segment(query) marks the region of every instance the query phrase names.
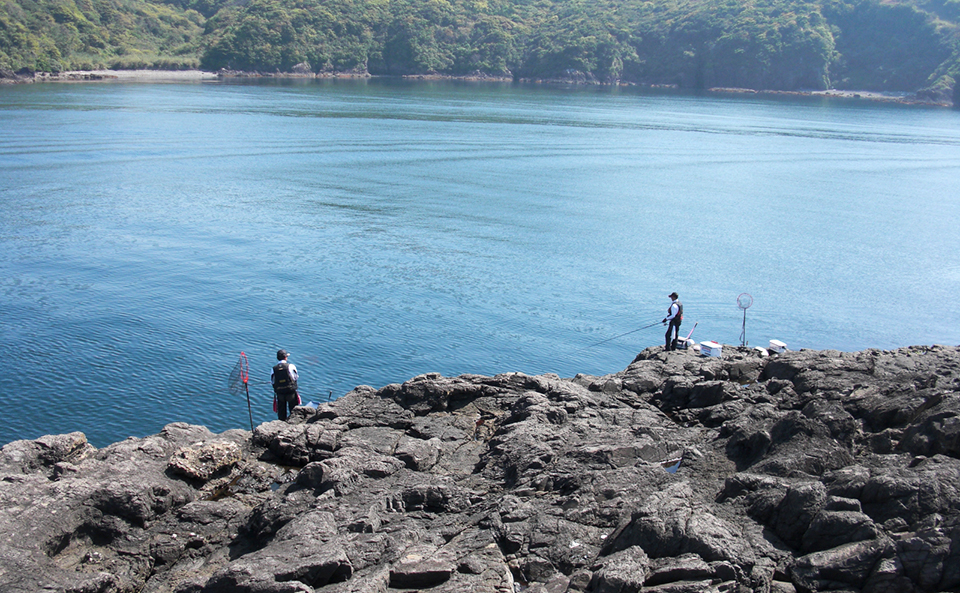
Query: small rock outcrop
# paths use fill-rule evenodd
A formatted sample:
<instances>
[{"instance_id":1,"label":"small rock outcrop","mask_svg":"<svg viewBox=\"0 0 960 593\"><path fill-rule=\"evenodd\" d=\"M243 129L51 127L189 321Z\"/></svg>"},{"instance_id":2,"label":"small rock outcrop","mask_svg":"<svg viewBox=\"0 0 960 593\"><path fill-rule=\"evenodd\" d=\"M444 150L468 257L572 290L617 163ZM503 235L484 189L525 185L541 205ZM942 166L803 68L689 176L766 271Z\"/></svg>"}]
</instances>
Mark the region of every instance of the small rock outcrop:
<instances>
[{"instance_id":1,"label":"small rock outcrop","mask_svg":"<svg viewBox=\"0 0 960 593\"><path fill-rule=\"evenodd\" d=\"M934 346L863 352L799 351L764 357L749 349L726 348L723 359L648 348L622 372L602 377L426 375L376 390L365 385L317 409L298 407L290 419L215 435L203 427L176 423L145 439L132 438L97 450L79 433L9 443L0 450L0 590L9 593L48 591L82 593L385 593L393 591L528 593L741 592L919 592L960 590L960 348Z\"/></svg>"}]
</instances>

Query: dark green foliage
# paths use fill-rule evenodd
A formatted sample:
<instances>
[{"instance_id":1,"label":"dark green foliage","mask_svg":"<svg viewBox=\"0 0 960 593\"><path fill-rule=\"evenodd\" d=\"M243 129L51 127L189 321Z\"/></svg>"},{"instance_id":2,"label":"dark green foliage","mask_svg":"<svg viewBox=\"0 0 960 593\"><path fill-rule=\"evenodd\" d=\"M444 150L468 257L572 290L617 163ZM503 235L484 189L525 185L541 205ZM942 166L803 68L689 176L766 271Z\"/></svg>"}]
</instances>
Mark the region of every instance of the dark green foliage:
<instances>
[{"instance_id":1,"label":"dark green foliage","mask_svg":"<svg viewBox=\"0 0 960 593\"><path fill-rule=\"evenodd\" d=\"M277 0L252 0L241 10L222 10L208 25L209 46L202 60L202 67L213 70L224 68L233 70L291 72L298 67L316 71L341 71L364 70L374 47L373 31L383 19L383 3L369 0L307 0L294 2Z\"/></svg>"},{"instance_id":2,"label":"dark green foliage","mask_svg":"<svg viewBox=\"0 0 960 593\"><path fill-rule=\"evenodd\" d=\"M519 35L525 35L524 27L503 16L497 15L482 15L477 18L457 53L455 69L460 74L471 74L479 72L495 76L510 76L520 63L521 55L517 40Z\"/></svg>"},{"instance_id":3,"label":"dark green foliage","mask_svg":"<svg viewBox=\"0 0 960 593\"><path fill-rule=\"evenodd\" d=\"M167 4L177 7L184 10L192 10L198 12L208 18L212 16L222 9L232 6L245 5L247 0L158 0L158 3Z\"/></svg>"},{"instance_id":4,"label":"dark green foliage","mask_svg":"<svg viewBox=\"0 0 960 593\"><path fill-rule=\"evenodd\" d=\"M203 17L198 13L138 0L0 0L0 68L16 70L56 71L76 69L160 67L171 69L198 67Z\"/></svg>"},{"instance_id":5,"label":"dark green foliage","mask_svg":"<svg viewBox=\"0 0 960 593\"><path fill-rule=\"evenodd\" d=\"M0 0L0 68L50 70L102 67L200 68L268 72L365 72L390 75L421 74L507 76L512 78L672 84L687 88L736 87L784 90L838 88L917 91L921 89L930 97L951 97L960 72L959 0L232 0Z\"/></svg>"},{"instance_id":6,"label":"dark green foliage","mask_svg":"<svg viewBox=\"0 0 960 593\"><path fill-rule=\"evenodd\" d=\"M954 32L949 29L938 30L937 24L929 18L929 14L907 5L887 5L862 0L857 2L830 5L828 13L838 28L837 47L842 57L836 68L835 84L839 88L873 90L893 89L908 90L919 88L952 52L951 36Z\"/></svg>"},{"instance_id":7,"label":"dark green foliage","mask_svg":"<svg viewBox=\"0 0 960 593\"><path fill-rule=\"evenodd\" d=\"M644 82L677 84L683 87L706 88L718 86L771 89L820 89L828 86L830 66L837 57L831 32L816 3L791 2L789 9L776 3L746 3L730 0L679 3L653 9L661 13L654 20L659 24L650 30L637 47L639 62L631 76Z\"/></svg>"},{"instance_id":8,"label":"dark green foliage","mask_svg":"<svg viewBox=\"0 0 960 593\"><path fill-rule=\"evenodd\" d=\"M371 66L371 73L396 74L431 73L449 72L453 69L455 52L459 39L458 22L452 5L444 0L413 0L408 2L391 2L390 11L378 32L382 50L377 60Z\"/></svg>"},{"instance_id":9,"label":"dark green foliage","mask_svg":"<svg viewBox=\"0 0 960 593\"><path fill-rule=\"evenodd\" d=\"M558 5L539 22L526 38L523 49L523 64L519 71L520 76L531 78L585 78L608 82L618 82L623 75L625 62L629 63L637 60L636 44L640 38L635 25L638 21L638 1L618 4L601 0L572 0Z\"/></svg>"}]
</instances>

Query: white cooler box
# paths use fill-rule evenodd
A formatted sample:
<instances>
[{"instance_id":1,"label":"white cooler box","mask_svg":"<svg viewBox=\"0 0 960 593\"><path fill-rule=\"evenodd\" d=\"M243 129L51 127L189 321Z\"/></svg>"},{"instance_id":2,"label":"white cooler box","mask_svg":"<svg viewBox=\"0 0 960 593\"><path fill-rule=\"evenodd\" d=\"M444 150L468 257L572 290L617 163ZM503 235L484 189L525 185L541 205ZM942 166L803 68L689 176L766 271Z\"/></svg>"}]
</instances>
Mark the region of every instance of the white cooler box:
<instances>
[{"instance_id":1,"label":"white cooler box","mask_svg":"<svg viewBox=\"0 0 960 593\"><path fill-rule=\"evenodd\" d=\"M785 343L781 341L777 340L770 340L769 345L769 351L779 353L785 352L787 348Z\"/></svg>"},{"instance_id":2,"label":"white cooler box","mask_svg":"<svg viewBox=\"0 0 960 593\"><path fill-rule=\"evenodd\" d=\"M719 343L712 341L706 341L700 343L701 355L705 356L714 357L721 357L722 353L722 347Z\"/></svg>"}]
</instances>

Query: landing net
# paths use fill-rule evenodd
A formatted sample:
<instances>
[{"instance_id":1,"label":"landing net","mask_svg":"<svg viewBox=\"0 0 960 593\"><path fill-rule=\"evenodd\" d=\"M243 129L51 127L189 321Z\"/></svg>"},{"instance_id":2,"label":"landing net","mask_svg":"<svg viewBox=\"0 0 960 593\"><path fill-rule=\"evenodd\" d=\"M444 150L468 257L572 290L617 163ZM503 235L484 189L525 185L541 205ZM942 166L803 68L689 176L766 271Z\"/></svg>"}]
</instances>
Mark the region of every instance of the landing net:
<instances>
[{"instance_id":1,"label":"landing net","mask_svg":"<svg viewBox=\"0 0 960 593\"><path fill-rule=\"evenodd\" d=\"M228 389L232 395L239 395L243 393L246 395L251 432L253 431L252 410L250 401L248 385L249 379L249 368L247 358L244 352L241 352L238 361L231 372L228 379Z\"/></svg>"}]
</instances>

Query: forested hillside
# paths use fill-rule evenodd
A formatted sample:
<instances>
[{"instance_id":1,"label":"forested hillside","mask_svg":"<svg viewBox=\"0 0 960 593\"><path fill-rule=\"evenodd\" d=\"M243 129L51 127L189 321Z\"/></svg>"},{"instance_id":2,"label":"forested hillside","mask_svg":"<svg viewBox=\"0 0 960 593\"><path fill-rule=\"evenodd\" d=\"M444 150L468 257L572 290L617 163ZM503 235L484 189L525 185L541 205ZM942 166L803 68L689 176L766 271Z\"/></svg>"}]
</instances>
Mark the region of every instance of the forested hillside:
<instances>
[{"instance_id":1,"label":"forested hillside","mask_svg":"<svg viewBox=\"0 0 960 593\"><path fill-rule=\"evenodd\" d=\"M102 68L154 68L316 73L348 72L378 75L428 74L676 85L686 88L735 87L778 90L827 88L919 92L921 96L950 98L960 71L960 0L278 0L0 0L0 68L9 71L53 71Z\"/></svg>"}]
</instances>

